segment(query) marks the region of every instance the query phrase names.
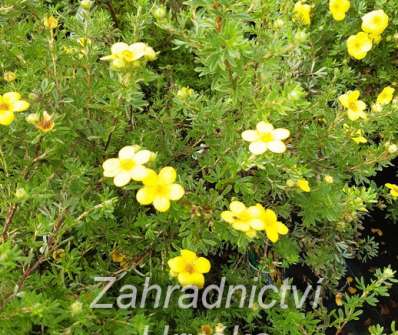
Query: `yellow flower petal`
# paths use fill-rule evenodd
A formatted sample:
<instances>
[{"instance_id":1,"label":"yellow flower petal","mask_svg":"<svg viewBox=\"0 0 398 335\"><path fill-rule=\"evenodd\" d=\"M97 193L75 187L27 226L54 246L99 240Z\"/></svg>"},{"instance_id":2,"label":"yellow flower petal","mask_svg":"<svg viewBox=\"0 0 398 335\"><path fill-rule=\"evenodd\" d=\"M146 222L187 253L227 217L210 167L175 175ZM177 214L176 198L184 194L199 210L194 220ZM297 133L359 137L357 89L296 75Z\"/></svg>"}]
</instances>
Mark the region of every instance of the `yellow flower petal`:
<instances>
[{"instance_id":1,"label":"yellow flower petal","mask_svg":"<svg viewBox=\"0 0 398 335\"><path fill-rule=\"evenodd\" d=\"M185 192L183 187L181 185L177 184L172 184L170 187L170 200L176 201L182 198Z\"/></svg>"},{"instance_id":2,"label":"yellow flower petal","mask_svg":"<svg viewBox=\"0 0 398 335\"><path fill-rule=\"evenodd\" d=\"M276 229L271 228L266 230L266 234L269 240L274 243L278 241L279 235L278 237L278 233Z\"/></svg>"},{"instance_id":3,"label":"yellow flower petal","mask_svg":"<svg viewBox=\"0 0 398 335\"><path fill-rule=\"evenodd\" d=\"M267 144L263 142L252 142L249 146L249 151L255 155L259 155L262 154L267 151Z\"/></svg>"},{"instance_id":4,"label":"yellow flower petal","mask_svg":"<svg viewBox=\"0 0 398 335\"><path fill-rule=\"evenodd\" d=\"M229 206L230 210L234 213L238 213L243 211L247 208L246 207L242 202L238 201L232 201Z\"/></svg>"},{"instance_id":5,"label":"yellow flower petal","mask_svg":"<svg viewBox=\"0 0 398 335\"><path fill-rule=\"evenodd\" d=\"M145 186L138 190L138 191L136 195L136 198L138 202L142 205L148 205L152 203L156 195L153 188Z\"/></svg>"},{"instance_id":6,"label":"yellow flower petal","mask_svg":"<svg viewBox=\"0 0 398 335\"><path fill-rule=\"evenodd\" d=\"M190 263L192 263L196 261L197 257L196 253L190 250L186 249L182 249L180 252L181 255L185 261L185 262Z\"/></svg>"},{"instance_id":7,"label":"yellow flower petal","mask_svg":"<svg viewBox=\"0 0 398 335\"><path fill-rule=\"evenodd\" d=\"M211 265L208 259L207 259L203 257L199 257L195 262L194 265L194 269L196 272L203 273L207 273L210 271Z\"/></svg>"},{"instance_id":8,"label":"yellow flower petal","mask_svg":"<svg viewBox=\"0 0 398 335\"><path fill-rule=\"evenodd\" d=\"M107 159L102 165L102 166L104 170L104 176L107 177L115 177L120 171L120 167L119 160L115 158L110 158L112 159Z\"/></svg>"},{"instance_id":9,"label":"yellow flower petal","mask_svg":"<svg viewBox=\"0 0 398 335\"><path fill-rule=\"evenodd\" d=\"M256 127L257 131L261 133L266 133L270 132L275 128L272 125L272 124L262 121L256 125Z\"/></svg>"},{"instance_id":10,"label":"yellow flower petal","mask_svg":"<svg viewBox=\"0 0 398 335\"><path fill-rule=\"evenodd\" d=\"M21 95L17 92L8 92L3 95L4 102L8 104L12 104L17 101L21 99Z\"/></svg>"},{"instance_id":11,"label":"yellow flower petal","mask_svg":"<svg viewBox=\"0 0 398 335\"><path fill-rule=\"evenodd\" d=\"M166 211L170 208L170 201L168 198L164 197L155 197L153 201L153 205L157 211L161 212L165 212Z\"/></svg>"},{"instance_id":12,"label":"yellow flower petal","mask_svg":"<svg viewBox=\"0 0 398 335\"><path fill-rule=\"evenodd\" d=\"M243 132L242 132L241 136L245 141L252 142L257 141L259 138L257 131L253 130L247 130Z\"/></svg>"},{"instance_id":13,"label":"yellow flower petal","mask_svg":"<svg viewBox=\"0 0 398 335\"><path fill-rule=\"evenodd\" d=\"M178 275L178 280L183 287L188 286L196 286L201 289L204 285L204 275L200 273L193 273L183 272Z\"/></svg>"},{"instance_id":14,"label":"yellow flower petal","mask_svg":"<svg viewBox=\"0 0 398 335\"><path fill-rule=\"evenodd\" d=\"M146 176L148 172L148 169L141 165L136 165L130 172L129 170L131 178L136 181L142 181Z\"/></svg>"},{"instance_id":15,"label":"yellow flower petal","mask_svg":"<svg viewBox=\"0 0 398 335\"><path fill-rule=\"evenodd\" d=\"M280 128L273 130L272 134L276 140L282 140L287 139L290 135L290 133L288 129Z\"/></svg>"},{"instance_id":16,"label":"yellow flower petal","mask_svg":"<svg viewBox=\"0 0 398 335\"><path fill-rule=\"evenodd\" d=\"M19 112L26 111L30 106L30 104L28 102L21 100L17 101L16 101L11 104L12 107L11 107L14 112Z\"/></svg>"},{"instance_id":17,"label":"yellow flower petal","mask_svg":"<svg viewBox=\"0 0 398 335\"><path fill-rule=\"evenodd\" d=\"M176 170L172 167L165 167L161 169L159 173L159 178L163 184L172 184L176 179L177 173L176 175Z\"/></svg>"},{"instance_id":18,"label":"yellow flower petal","mask_svg":"<svg viewBox=\"0 0 398 335\"><path fill-rule=\"evenodd\" d=\"M126 185L130 182L131 178L131 177L130 173L126 172L120 172L115 176L113 182L114 180L114 185L118 187L121 187Z\"/></svg>"},{"instance_id":19,"label":"yellow flower petal","mask_svg":"<svg viewBox=\"0 0 398 335\"><path fill-rule=\"evenodd\" d=\"M287 234L289 230L287 226L281 222L278 221L277 224L277 232L282 235L286 235Z\"/></svg>"},{"instance_id":20,"label":"yellow flower petal","mask_svg":"<svg viewBox=\"0 0 398 335\"><path fill-rule=\"evenodd\" d=\"M11 124L15 118L15 116L13 112L11 111L2 111L4 112L0 112L0 125L2 125L7 126Z\"/></svg>"},{"instance_id":21,"label":"yellow flower petal","mask_svg":"<svg viewBox=\"0 0 398 335\"><path fill-rule=\"evenodd\" d=\"M136 151L140 148L137 146L125 146L119 151L119 155L118 155L120 159L134 159L135 157L135 155Z\"/></svg>"},{"instance_id":22,"label":"yellow flower petal","mask_svg":"<svg viewBox=\"0 0 398 335\"><path fill-rule=\"evenodd\" d=\"M153 156L153 154L151 151L147 150L141 150L137 152L136 153L134 158L137 164L145 164L149 161L150 161Z\"/></svg>"},{"instance_id":23,"label":"yellow flower petal","mask_svg":"<svg viewBox=\"0 0 398 335\"><path fill-rule=\"evenodd\" d=\"M173 258L168 261L168 265L169 265L171 271L175 273L179 273L184 271L185 269L186 264L184 260L181 256L176 256L178 257Z\"/></svg>"},{"instance_id":24,"label":"yellow flower petal","mask_svg":"<svg viewBox=\"0 0 398 335\"><path fill-rule=\"evenodd\" d=\"M286 151L286 145L281 141L273 141L268 143L267 142L267 147L271 152L276 153L282 153Z\"/></svg>"}]
</instances>

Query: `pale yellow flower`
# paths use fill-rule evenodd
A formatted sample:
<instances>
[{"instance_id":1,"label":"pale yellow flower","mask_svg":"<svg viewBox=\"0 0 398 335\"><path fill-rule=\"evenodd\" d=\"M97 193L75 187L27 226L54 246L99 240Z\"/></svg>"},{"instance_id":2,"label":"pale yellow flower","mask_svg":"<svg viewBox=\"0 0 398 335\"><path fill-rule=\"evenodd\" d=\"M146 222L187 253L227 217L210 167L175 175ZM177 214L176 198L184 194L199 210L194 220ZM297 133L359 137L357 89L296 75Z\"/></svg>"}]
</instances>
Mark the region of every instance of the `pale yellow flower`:
<instances>
[{"instance_id":1,"label":"pale yellow flower","mask_svg":"<svg viewBox=\"0 0 398 335\"><path fill-rule=\"evenodd\" d=\"M362 26L361 26L363 31L368 33L378 35L382 34L387 27L389 22L389 18L387 14L382 10L375 10L366 14L362 17Z\"/></svg>"},{"instance_id":2,"label":"pale yellow flower","mask_svg":"<svg viewBox=\"0 0 398 335\"><path fill-rule=\"evenodd\" d=\"M255 130L247 130L242 133L242 138L246 141L251 142L249 146L249 151L255 155L261 155L268 150L275 153L282 153L286 151L286 145L282 141L290 136L289 130L282 128L275 129L270 123L264 122L263 121L258 123Z\"/></svg>"},{"instance_id":3,"label":"pale yellow flower","mask_svg":"<svg viewBox=\"0 0 398 335\"><path fill-rule=\"evenodd\" d=\"M119 152L118 158L107 159L102 165L104 172L103 171L104 176L113 178L114 185L120 187L127 185L131 180L140 181L147 176L149 169L144 166L144 165L154 158L154 153L148 150L140 150L140 146L135 145L131 146L124 146Z\"/></svg>"}]
</instances>

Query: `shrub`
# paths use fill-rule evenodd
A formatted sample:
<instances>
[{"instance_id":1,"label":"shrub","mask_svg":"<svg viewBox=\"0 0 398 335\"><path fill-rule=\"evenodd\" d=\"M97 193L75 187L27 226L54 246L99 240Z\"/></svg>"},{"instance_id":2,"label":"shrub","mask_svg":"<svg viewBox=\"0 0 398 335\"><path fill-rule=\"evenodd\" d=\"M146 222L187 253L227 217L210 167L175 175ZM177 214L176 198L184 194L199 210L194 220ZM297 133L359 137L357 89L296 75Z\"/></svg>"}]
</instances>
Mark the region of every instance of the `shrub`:
<instances>
[{"instance_id":1,"label":"shrub","mask_svg":"<svg viewBox=\"0 0 398 335\"><path fill-rule=\"evenodd\" d=\"M394 96L396 84L397 2L377 0L345 1L322 1L302 2L269 0L265 1L194 0L159 3L151 1L25 1L5 0L0 6L1 81L0 114L1 131L0 158L2 237L0 247L0 334L143 334L146 327L158 335L169 325L170 331L220 335L238 325L241 331L275 334L323 334L329 331L340 333L348 323L358 318L366 302L373 306L395 281L393 269L378 270L368 284L360 278L353 294L339 292L347 275L349 259L367 260L377 255L377 245L363 230L367 212L385 199L392 204L395 198L394 187L378 187L371 179L397 156L398 101ZM227 285L259 285L292 283L295 266L306 268L314 288L322 277L323 301L336 301L337 306L305 303L300 309L291 295L284 305L266 309L256 304L239 308L179 308L180 293L173 295L168 308L153 308L157 298L151 293L144 308L95 309L89 306L107 283L94 277L115 277L118 281L108 288L102 303L114 303L123 284L144 288L146 276L163 289L176 284L207 287L225 277ZM384 328L374 326L371 333L382 333ZM267 293L267 300L279 296Z\"/></svg>"}]
</instances>

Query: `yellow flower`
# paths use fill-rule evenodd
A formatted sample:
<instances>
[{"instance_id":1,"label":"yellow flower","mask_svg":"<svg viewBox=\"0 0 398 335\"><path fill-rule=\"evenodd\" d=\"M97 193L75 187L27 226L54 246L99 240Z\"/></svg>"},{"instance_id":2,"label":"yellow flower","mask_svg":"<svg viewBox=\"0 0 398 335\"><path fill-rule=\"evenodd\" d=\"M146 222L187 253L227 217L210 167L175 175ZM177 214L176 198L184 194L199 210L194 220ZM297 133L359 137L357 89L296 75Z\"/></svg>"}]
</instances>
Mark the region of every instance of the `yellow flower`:
<instances>
[{"instance_id":1,"label":"yellow flower","mask_svg":"<svg viewBox=\"0 0 398 335\"><path fill-rule=\"evenodd\" d=\"M306 4L301 1L299 1L295 4L294 9L294 15L295 19L304 25L310 25L311 23L311 12L312 8L310 5Z\"/></svg>"},{"instance_id":2,"label":"yellow flower","mask_svg":"<svg viewBox=\"0 0 398 335\"><path fill-rule=\"evenodd\" d=\"M4 73L3 78L5 81L10 82L14 81L16 78L16 74L14 72L8 71Z\"/></svg>"},{"instance_id":3,"label":"yellow flower","mask_svg":"<svg viewBox=\"0 0 398 335\"><path fill-rule=\"evenodd\" d=\"M144 165L154 157L154 153L148 150L140 150L140 146L134 145L132 146L125 146L119 151L118 158L107 159L102 166L104 170L103 173L105 177L110 177L114 178L113 181L116 186L121 187L127 185L131 180L140 181L147 175L149 170Z\"/></svg>"},{"instance_id":4,"label":"yellow flower","mask_svg":"<svg viewBox=\"0 0 398 335\"><path fill-rule=\"evenodd\" d=\"M386 105L390 103L392 101L395 90L395 89L389 86L385 87L379 95L378 95L376 103L380 105Z\"/></svg>"},{"instance_id":5,"label":"yellow flower","mask_svg":"<svg viewBox=\"0 0 398 335\"><path fill-rule=\"evenodd\" d=\"M264 226L263 230L264 230L269 240L274 243L278 241L280 235L286 235L288 232L288 227L281 222L277 220L277 216L275 212L270 209L266 209L260 204L256 204L252 210L255 217L262 221Z\"/></svg>"},{"instance_id":6,"label":"yellow flower","mask_svg":"<svg viewBox=\"0 0 398 335\"><path fill-rule=\"evenodd\" d=\"M389 20L388 15L382 10L375 10L366 14L362 17L362 24L361 26L363 31L372 34L378 35L382 34L387 27L388 26Z\"/></svg>"},{"instance_id":7,"label":"yellow flower","mask_svg":"<svg viewBox=\"0 0 398 335\"><path fill-rule=\"evenodd\" d=\"M163 167L158 174L154 171L149 169L146 175L142 180L144 186L137 192L136 197L137 201L142 205L147 205L152 204L158 212L164 212L168 210L170 206L170 200L175 201L181 199L185 192L183 187L175 182L177 174L175 169L171 167Z\"/></svg>"},{"instance_id":8,"label":"yellow flower","mask_svg":"<svg viewBox=\"0 0 398 335\"><path fill-rule=\"evenodd\" d=\"M47 111L44 111L42 116L40 116L35 113L28 115L26 119L28 123L32 123L35 127L43 132L48 132L52 130L53 129L55 124L53 120L53 117L49 115Z\"/></svg>"},{"instance_id":9,"label":"yellow flower","mask_svg":"<svg viewBox=\"0 0 398 335\"><path fill-rule=\"evenodd\" d=\"M8 92L1 96L0 97L0 125L7 125L11 124L14 119L15 119L14 112L20 112L24 111L28 109L30 105L28 102L21 100L20 94L16 92Z\"/></svg>"},{"instance_id":10,"label":"yellow flower","mask_svg":"<svg viewBox=\"0 0 398 335\"><path fill-rule=\"evenodd\" d=\"M389 183L386 183L385 186L390 189L390 194L394 199L398 198L398 185Z\"/></svg>"},{"instance_id":11,"label":"yellow flower","mask_svg":"<svg viewBox=\"0 0 398 335\"><path fill-rule=\"evenodd\" d=\"M51 30L55 29L58 25L58 20L53 16L48 16L50 17L45 17L43 20L43 24L47 29Z\"/></svg>"},{"instance_id":12,"label":"yellow flower","mask_svg":"<svg viewBox=\"0 0 398 335\"><path fill-rule=\"evenodd\" d=\"M188 286L197 286L198 288L202 288L205 282L204 273L209 273L211 266L209 260L203 257L198 257L195 252L186 249L180 250L180 256L175 257L169 260L168 264L170 268L170 275L177 278L179 282L183 287Z\"/></svg>"},{"instance_id":13,"label":"yellow flower","mask_svg":"<svg viewBox=\"0 0 398 335\"><path fill-rule=\"evenodd\" d=\"M189 87L181 87L177 92L177 97L183 100L187 99L188 97L192 96L193 92L193 89Z\"/></svg>"},{"instance_id":14,"label":"yellow flower","mask_svg":"<svg viewBox=\"0 0 398 335\"><path fill-rule=\"evenodd\" d=\"M369 34L369 38L373 41L371 42L376 45L379 44L382 38L380 34Z\"/></svg>"},{"instance_id":15,"label":"yellow flower","mask_svg":"<svg viewBox=\"0 0 398 335\"><path fill-rule=\"evenodd\" d=\"M249 146L249 151L255 155L262 154L268 150L275 153L282 153L286 151L286 145L282 141L290 136L289 130L282 128L275 129L271 124L262 121L258 123L255 130L247 130L242 133L242 138L246 141L251 142Z\"/></svg>"},{"instance_id":16,"label":"yellow flower","mask_svg":"<svg viewBox=\"0 0 398 335\"><path fill-rule=\"evenodd\" d=\"M223 211L221 214L221 218L230 224L235 229L244 232L250 238L257 236L257 231L265 231L266 235L272 242L276 242L278 239L278 234L284 235L288 233L288 228L281 222L277 221L277 217L274 211L264 208L261 204L257 204L254 206L247 207L242 203L238 201L232 201L229 207L230 211Z\"/></svg>"},{"instance_id":17,"label":"yellow flower","mask_svg":"<svg viewBox=\"0 0 398 335\"><path fill-rule=\"evenodd\" d=\"M352 139L355 143L360 144L367 143L367 139L363 136L363 131L360 129L356 131L355 136L356 137L352 137Z\"/></svg>"},{"instance_id":18,"label":"yellow flower","mask_svg":"<svg viewBox=\"0 0 398 335\"><path fill-rule=\"evenodd\" d=\"M310 186L308 181L304 179L299 179L296 183L297 187L301 189L304 192L310 192Z\"/></svg>"},{"instance_id":19,"label":"yellow flower","mask_svg":"<svg viewBox=\"0 0 398 335\"><path fill-rule=\"evenodd\" d=\"M340 21L344 20L347 11L349 10L350 6L350 1L348 0L330 0L329 3L329 9L335 21Z\"/></svg>"},{"instance_id":20,"label":"yellow flower","mask_svg":"<svg viewBox=\"0 0 398 335\"><path fill-rule=\"evenodd\" d=\"M264 229L264 223L254 216L259 212L254 206L247 208L242 202L236 201L232 201L229 207L230 211L223 211L221 214L221 218L225 221L229 223L235 229L239 231L245 232L247 236L251 238L256 236L257 231Z\"/></svg>"},{"instance_id":21,"label":"yellow flower","mask_svg":"<svg viewBox=\"0 0 398 335\"><path fill-rule=\"evenodd\" d=\"M359 89L354 91L349 91L338 98L340 103L347 109L347 113L350 120L354 121L360 118L366 119L366 113L363 111L366 109L366 105L363 101L359 100L358 99L360 95Z\"/></svg>"},{"instance_id":22,"label":"yellow flower","mask_svg":"<svg viewBox=\"0 0 398 335\"><path fill-rule=\"evenodd\" d=\"M367 33L361 32L358 33L350 36L347 40L347 47L349 55L358 60L360 60L366 57L367 53L371 50L372 46L372 41Z\"/></svg>"},{"instance_id":23,"label":"yellow flower","mask_svg":"<svg viewBox=\"0 0 398 335\"><path fill-rule=\"evenodd\" d=\"M138 60L144 57L147 60L153 60L157 57L155 51L151 47L144 43L140 42L129 45L123 42L119 42L112 45L111 50L111 55L105 56L100 59L103 60L111 60L111 66L116 69L120 69L124 68L129 65L133 67L139 65Z\"/></svg>"}]
</instances>

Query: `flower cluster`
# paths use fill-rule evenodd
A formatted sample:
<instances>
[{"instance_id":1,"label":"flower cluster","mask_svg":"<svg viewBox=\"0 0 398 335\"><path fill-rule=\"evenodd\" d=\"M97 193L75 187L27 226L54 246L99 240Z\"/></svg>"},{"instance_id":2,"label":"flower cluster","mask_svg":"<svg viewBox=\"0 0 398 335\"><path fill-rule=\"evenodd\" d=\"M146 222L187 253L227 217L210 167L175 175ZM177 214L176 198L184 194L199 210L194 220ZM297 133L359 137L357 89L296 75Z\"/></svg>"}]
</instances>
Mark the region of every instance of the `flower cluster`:
<instances>
[{"instance_id":1,"label":"flower cluster","mask_svg":"<svg viewBox=\"0 0 398 335\"><path fill-rule=\"evenodd\" d=\"M171 167L163 167L158 174L153 170L144 166L156 157L155 153L148 150L141 150L138 145L124 146L119 152L118 158L109 158L102 164L104 176L112 178L115 186L122 187L126 185L132 180L143 182L143 187L137 193L136 197L138 202L142 205L147 205L152 204L158 212L166 212L170 207L170 200L175 201L180 199L184 194L184 190L181 185L174 183L177 175L175 169Z\"/></svg>"},{"instance_id":2,"label":"flower cluster","mask_svg":"<svg viewBox=\"0 0 398 335\"><path fill-rule=\"evenodd\" d=\"M358 89L353 91L349 91L342 95L340 95L338 99L341 104L347 111L348 118L353 121L360 119L366 119L367 115L365 111L367 107L366 103L361 100L359 100L360 92ZM383 106L389 104L393 100L395 89L387 85L377 97L376 102L372 107L373 111L378 111L382 109ZM363 138L359 138L359 143L364 143Z\"/></svg>"},{"instance_id":3,"label":"flower cluster","mask_svg":"<svg viewBox=\"0 0 398 335\"><path fill-rule=\"evenodd\" d=\"M351 36L347 40L347 48L349 55L358 60L365 58L367 54L372 48L374 44L378 44L381 39L381 35L388 26L389 19L387 14L382 10L375 10L366 14L362 18L362 23L361 27L363 31Z\"/></svg>"},{"instance_id":4,"label":"flower cluster","mask_svg":"<svg viewBox=\"0 0 398 335\"><path fill-rule=\"evenodd\" d=\"M102 60L111 61L111 65L112 69L116 70L137 68L141 65L143 61L152 61L156 59L156 53L153 48L149 46L145 43L139 42L129 45L123 42L118 42L113 44L111 48L111 55L105 56L100 59Z\"/></svg>"},{"instance_id":5,"label":"flower cluster","mask_svg":"<svg viewBox=\"0 0 398 335\"><path fill-rule=\"evenodd\" d=\"M277 215L273 210L264 208L261 204L257 204L254 206L246 207L241 201L232 201L229 207L229 211L223 211L221 214L221 218L230 224L235 229L244 232L248 237L252 238L256 236L258 231L264 231L269 239L274 243L278 241L279 235L284 235L288 233L288 228L281 222L277 220Z\"/></svg>"}]
</instances>

